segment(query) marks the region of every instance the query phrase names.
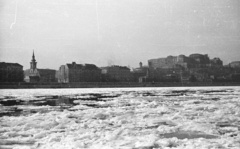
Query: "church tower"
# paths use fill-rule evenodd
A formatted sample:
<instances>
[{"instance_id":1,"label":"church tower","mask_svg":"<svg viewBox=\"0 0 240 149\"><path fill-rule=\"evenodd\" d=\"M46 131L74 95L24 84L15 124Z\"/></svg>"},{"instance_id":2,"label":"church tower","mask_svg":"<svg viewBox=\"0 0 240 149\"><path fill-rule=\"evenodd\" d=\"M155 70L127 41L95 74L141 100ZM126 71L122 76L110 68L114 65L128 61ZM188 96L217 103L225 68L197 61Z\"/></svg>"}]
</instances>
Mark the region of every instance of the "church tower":
<instances>
[{"instance_id":1,"label":"church tower","mask_svg":"<svg viewBox=\"0 0 240 149\"><path fill-rule=\"evenodd\" d=\"M24 78L25 82L39 82L40 80L40 75L37 68L37 63L35 59L34 50L33 52L32 59L30 63L30 69L25 70L24 73Z\"/></svg>"},{"instance_id":2,"label":"church tower","mask_svg":"<svg viewBox=\"0 0 240 149\"><path fill-rule=\"evenodd\" d=\"M37 68L37 63L35 59L34 50L33 52L32 59L30 63L30 69L34 69L33 70Z\"/></svg>"}]
</instances>

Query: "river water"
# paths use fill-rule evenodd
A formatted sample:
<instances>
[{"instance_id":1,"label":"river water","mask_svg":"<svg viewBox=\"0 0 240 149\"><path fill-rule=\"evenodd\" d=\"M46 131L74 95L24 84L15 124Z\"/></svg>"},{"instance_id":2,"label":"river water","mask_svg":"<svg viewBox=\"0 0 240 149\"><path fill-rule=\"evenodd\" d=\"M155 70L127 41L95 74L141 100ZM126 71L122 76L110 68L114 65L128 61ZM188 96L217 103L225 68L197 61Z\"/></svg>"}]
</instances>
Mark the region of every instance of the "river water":
<instances>
[{"instance_id":1,"label":"river water","mask_svg":"<svg viewBox=\"0 0 240 149\"><path fill-rule=\"evenodd\" d=\"M170 87L168 88L99 88L77 89L6 89L0 90L0 148L102 148L111 148L115 149L122 148L136 149L151 148L239 148L240 144L240 87Z\"/></svg>"}]
</instances>

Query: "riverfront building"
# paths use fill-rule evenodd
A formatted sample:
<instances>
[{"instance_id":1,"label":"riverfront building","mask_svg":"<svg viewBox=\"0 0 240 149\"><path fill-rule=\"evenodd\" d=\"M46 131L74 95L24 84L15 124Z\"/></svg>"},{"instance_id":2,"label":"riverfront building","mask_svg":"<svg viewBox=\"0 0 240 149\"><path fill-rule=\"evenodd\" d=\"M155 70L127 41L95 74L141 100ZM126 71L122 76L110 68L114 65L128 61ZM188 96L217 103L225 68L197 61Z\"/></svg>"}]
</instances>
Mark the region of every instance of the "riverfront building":
<instances>
[{"instance_id":1,"label":"riverfront building","mask_svg":"<svg viewBox=\"0 0 240 149\"><path fill-rule=\"evenodd\" d=\"M17 63L10 63L0 62L0 82L23 82L23 66Z\"/></svg>"},{"instance_id":2,"label":"riverfront building","mask_svg":"<svg viewBox=\"0 0 240 149\"><path fill-rule=\"evenodd\" d=\"M78 82L100 82L101 80L101 69L99 69L96 65L92 64L87 64L83 65L81 64L77 64L74 62L70 63L72 64L61 65L57 73L58 82L61 83Z\"/></svg>"},{"instance_id":3,"label":"riverfront building","mask_svg":"<svg viewBox=\"0 0 240 149\"><path fill-rule=\"evenodd\" d=\"M132 76L130 72L130 69L129 68L125 66L120 66L115 65L111 66L105 67L100 68L102 69L102 77L104 82L127 82L132 81Z\"/></svg>"}]
</instances>

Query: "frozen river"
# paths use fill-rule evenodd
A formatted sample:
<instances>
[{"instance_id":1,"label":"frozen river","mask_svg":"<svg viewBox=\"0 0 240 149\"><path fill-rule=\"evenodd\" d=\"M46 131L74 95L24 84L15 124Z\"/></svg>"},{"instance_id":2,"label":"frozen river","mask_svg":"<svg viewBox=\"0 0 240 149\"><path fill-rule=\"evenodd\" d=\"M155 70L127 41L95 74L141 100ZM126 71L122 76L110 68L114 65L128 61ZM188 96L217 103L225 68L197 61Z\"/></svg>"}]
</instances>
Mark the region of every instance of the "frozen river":
<instances>
[{"instance_id":1,"label":"frozen river","mask_svg":"<svg viewBox=\"0 0 240 149\"><path fill-rule=\"evenodd\" d=\"M240 149L240 87L172 87L170 88L115 88L81 89L6 89L0 90L0 148L12 148L16 149L21 148L28 149L32 148L47 149L80 149L84 148L95 149L148 149L183 148L181 149L207 148L218 149L223 148Z\"/></svg>"}]
</instances>

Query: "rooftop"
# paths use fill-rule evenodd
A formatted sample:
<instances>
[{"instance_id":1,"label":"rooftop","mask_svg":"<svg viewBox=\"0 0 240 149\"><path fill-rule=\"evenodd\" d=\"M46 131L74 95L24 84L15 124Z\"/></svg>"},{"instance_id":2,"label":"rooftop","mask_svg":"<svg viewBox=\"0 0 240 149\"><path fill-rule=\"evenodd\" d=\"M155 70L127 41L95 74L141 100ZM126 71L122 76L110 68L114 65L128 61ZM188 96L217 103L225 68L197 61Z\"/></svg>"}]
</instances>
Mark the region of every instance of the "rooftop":
<instances>
[{"instance_id":1,"label":"rooftop","mask_svg":"<svg viewBox=\"0 0 240 149\"><path fill-rule=\"evenodd\" d=\"M0 62L0 66L3 67L12 66L16 66L23 67L23 66L17 63L12 63Z\"/></svg>"}]
</instances>

